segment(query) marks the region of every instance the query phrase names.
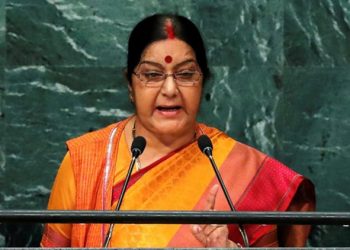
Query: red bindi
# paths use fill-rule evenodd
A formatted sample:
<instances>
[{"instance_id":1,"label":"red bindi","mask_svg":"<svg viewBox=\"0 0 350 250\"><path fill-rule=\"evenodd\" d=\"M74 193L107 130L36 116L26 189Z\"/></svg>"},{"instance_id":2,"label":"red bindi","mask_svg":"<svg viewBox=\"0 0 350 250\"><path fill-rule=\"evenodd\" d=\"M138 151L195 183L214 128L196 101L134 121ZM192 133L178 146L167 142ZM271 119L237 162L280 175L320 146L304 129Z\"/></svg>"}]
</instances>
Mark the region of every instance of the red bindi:
<instances>
[{"instance_id":1,"label":"red bindi","mask_svg":"<svg viewBox=\"0 0 350 250\"><path fill-rule=\"evenodd\" d=\"M171 63L172 61L172 57L169 55L167 55L164 59L166 63Z\"/></svg>"}]
</instances>

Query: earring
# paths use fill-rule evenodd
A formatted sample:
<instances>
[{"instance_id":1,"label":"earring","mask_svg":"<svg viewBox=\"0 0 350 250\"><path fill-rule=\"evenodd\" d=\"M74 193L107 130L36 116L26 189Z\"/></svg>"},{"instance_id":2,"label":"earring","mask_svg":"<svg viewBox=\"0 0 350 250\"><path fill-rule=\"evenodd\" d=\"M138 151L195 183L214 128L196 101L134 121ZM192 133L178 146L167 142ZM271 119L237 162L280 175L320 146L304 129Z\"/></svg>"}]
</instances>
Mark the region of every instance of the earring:
<instances>
[{"instance_id":1,"label":"earring","mask_svg":"<svg viewBox=\"0 0 350 250\"><path fill-rule=\"evenodd\" d=\"M129 92L129 98L132 104L133 102L134 104L134 99L132 93L133 92Z\"/></svg>"}]
</instances>

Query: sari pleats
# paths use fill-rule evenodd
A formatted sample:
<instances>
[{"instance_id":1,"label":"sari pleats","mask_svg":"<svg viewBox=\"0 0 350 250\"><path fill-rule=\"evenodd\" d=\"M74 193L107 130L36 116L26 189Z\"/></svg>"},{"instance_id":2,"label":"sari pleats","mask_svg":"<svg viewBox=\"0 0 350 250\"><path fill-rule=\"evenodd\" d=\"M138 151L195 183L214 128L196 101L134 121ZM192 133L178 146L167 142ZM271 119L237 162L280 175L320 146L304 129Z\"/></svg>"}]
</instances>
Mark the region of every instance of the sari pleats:
<instances>
[{"instance_id":1,"label":"sari pleats","mask_svg":"<svg viewBox=\"0 0 350 250\"><path fill-rule=\"evenodd\" d=\"M212 140L214 147L213 155L221 173L232 200L239 211L283 211L287 210L299 186L305 179L279 162L252 148L236 141L219 130L199 124L199 130L208 135ZM204 210L208 193L212 186L218 183L215 174L207 157L198 150L197 142L192 142L160 159L138 172L134 171L120 210ZM112 210L116 206L131 157L123 132L128 119L119 123L72 140L67 142L72 163L76 187L76 210ZM205 247L192 235L190 225L161 225L119 224L114 227L110 246L123 248L154 247ZM102 247L109 225L93 224L73 224L71 236L71 247ZM244 225L248 234L250 245L261 244L268 246L277 246L276 225ZM229 207L223 192L219 190L215 205L215 211L230 211ZM236 225L229 225L229 238L235 242L243 243ZM110 158L105 156L111 154ZM262 238L267 235L272 236Z\"/></svg>"}]
</instances>

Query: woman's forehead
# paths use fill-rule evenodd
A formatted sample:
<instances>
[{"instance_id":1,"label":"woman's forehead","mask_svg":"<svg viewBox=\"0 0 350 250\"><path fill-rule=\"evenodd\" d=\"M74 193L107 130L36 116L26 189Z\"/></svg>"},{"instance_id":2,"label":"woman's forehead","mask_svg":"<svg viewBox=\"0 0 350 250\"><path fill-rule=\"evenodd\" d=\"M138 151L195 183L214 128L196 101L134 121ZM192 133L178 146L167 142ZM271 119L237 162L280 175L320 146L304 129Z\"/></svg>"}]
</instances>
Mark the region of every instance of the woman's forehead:
<instances>
[{"instance_id":1,"label":"woman's forehead","mask_svg":"<svg viewBox=\"0 0 350 250\"><path fill-rule=\"evenodd\" d=\"M141 61L152 61L160 63L160 62L165 63L169 63L174 62L178 63L181 61L191 59L195 59L195 55L193 50L188 44L181 40L177 39L165 39L167 40L162 40L151 43L144 51L141 57Z\"/></svg>"}]
</instances>

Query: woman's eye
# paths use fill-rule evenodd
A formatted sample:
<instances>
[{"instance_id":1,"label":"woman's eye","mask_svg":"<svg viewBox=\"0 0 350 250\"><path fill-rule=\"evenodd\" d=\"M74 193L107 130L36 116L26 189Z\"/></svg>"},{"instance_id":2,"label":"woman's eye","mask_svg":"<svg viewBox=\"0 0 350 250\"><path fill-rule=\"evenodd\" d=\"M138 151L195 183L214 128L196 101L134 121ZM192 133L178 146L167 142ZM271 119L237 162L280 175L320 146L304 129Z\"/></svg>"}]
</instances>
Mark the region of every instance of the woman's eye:
<instances>
[{"instance_id":1,"label":"woman's eye","mask_svg":"<svg viewBox=\"0 0 350 250\"><path fill-rule=\"evenodd\" d=\"M186 71L177 72L176 75L177 78L186 79L190 79L194 76L195 72L194 71L190 71L186 70Z\"/></svg>"},{"instance_id":2,"label":"woman's eye","mask_svg":"<svg viewBox=\"0 0 350 250\"><path fill-rule=\"evenodd\" d=\"M144 72L143 74L145 77L146 78L151 80L154 79L161 79L163 77L163 73L157 72Z\"/></svg>"}]
</instances>

